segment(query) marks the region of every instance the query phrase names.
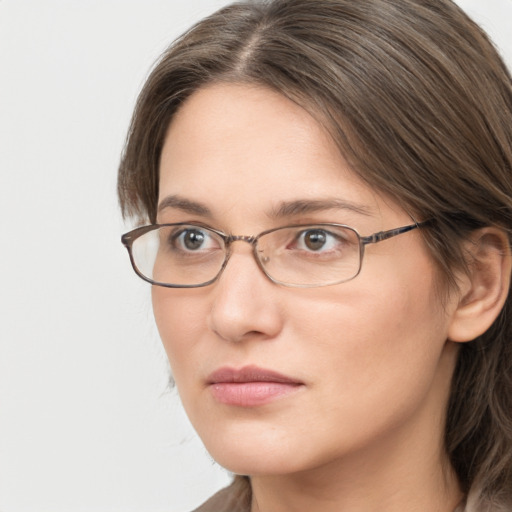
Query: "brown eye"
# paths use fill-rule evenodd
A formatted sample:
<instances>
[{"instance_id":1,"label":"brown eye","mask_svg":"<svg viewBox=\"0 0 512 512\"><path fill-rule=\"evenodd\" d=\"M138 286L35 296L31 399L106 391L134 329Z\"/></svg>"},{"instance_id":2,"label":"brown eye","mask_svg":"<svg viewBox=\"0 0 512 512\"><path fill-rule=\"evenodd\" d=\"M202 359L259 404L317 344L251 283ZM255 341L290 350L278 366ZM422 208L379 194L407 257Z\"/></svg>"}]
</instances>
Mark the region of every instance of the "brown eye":
<instances>
[{"instance_id":1,"label":"brown eye","mask_svg":"<svg viewBox=\"0 0 512 512\"><path fill-rule=\"evenodd\" d=\"M205 236L201 231L195 230L187 230L183 235L183 243L186 248L190 250L195 250L200 248L204 242Z\"/></svg>"},{"instance_id":2,"label":"brown eye","mask_svg":"<svg viewBox=\"0 0 512 512\"><path fill-rule=\"evenodd\" d=\"M305 246L309 249L313 251L317 251L321 249L325 246L327 240L327 236L324 230L310 230L305 233L303 237L303 241Z\"/></svg>"},{"instance_id":3,"label":"brown eye","mask_svg":"<svg viewBox=\"0 0 512 512\"><path fill-rule=\"evenodd\" d=\"M342 251L346 250L349 241L343 230L335 228L328 230L315 226L308 229L299 229L295 234L293 238L293 243L288 246L288 249L304 256L315 254L322 257L333 256L339 257Z\"/></svg>"},{"instance_id":4,"label":"brown eye","mask_svg":"<svg viewBox=\"0 0 512 512\"><path fill-rule=\"evenodd\" d=\"M170 242L174 250L183 251L195 252L207 250L212 250L217 245L214 238L211 233L207 230L194 227L187 227L172 234Z\"/></svg>"}]
</instances>

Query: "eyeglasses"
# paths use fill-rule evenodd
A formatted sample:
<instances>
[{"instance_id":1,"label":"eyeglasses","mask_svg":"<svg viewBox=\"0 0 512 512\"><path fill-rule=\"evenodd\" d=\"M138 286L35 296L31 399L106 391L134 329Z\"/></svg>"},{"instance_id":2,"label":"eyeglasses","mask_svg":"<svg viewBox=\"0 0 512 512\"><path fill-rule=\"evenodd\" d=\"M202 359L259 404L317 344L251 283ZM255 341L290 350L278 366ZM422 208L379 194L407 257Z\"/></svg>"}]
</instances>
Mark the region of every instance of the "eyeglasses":
<instances>
[{"instance_id":1,"label":"eyeglasses","mask_svg":"<svg viewBox=\"0 0 512 512\"><path fill-rule=\"evenodd\" d=\"M343 283L356 277L360 271L366 245L380 242L423 226L425 221L362 237L356 230L346 225L330 223L285 226L264 231L256 236L235 236L198 224L187 224L183 223L150 225L137 228L123 235L121 240L128 251L133 269L143 279L154 285L175 288L190 288L207 286L219 278L230 258L232 243L240 241L252 244L253 255L259 267L272 282L289 287L319 287Z\"/></svg>"}]
</instances>

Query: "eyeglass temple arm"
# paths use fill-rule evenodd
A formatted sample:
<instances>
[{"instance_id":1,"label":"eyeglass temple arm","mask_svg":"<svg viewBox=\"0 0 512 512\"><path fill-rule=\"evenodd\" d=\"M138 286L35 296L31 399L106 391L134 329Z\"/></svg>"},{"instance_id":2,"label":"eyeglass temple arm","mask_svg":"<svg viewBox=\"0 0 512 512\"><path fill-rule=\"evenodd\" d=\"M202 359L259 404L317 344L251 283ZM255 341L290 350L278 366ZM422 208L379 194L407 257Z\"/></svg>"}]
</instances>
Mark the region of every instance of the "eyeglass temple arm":
<instances>
[{"instance_id":1,"label":"eyeglass temple arm","mask_svg":"<svg viewBox=\"0 0 512 512\"><path fill-rule=\"evenodd\" d=\"M386 231L382 231L378 232L366 237L362 237L361 240L364 245L368 244L375 243L385 240L406 232L410 231L428 224L431 221L427 220L422 222L409 225L401 227Z\"/></svg>"}]
</instances>

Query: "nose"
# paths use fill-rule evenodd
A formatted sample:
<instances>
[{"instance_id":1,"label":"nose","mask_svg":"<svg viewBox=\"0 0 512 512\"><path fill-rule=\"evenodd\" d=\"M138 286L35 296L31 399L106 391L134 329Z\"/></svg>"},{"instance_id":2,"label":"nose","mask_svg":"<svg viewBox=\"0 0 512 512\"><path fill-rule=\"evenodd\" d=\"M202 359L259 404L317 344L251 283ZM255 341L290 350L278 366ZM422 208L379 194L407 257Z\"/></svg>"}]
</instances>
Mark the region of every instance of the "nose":
<instances>
[{"instance_id":1,"label":"nose","mask_svg":"<svg viewBox=\"0 0 512 512\"><path fill-rule=\"evenodd\" d=\"M280 288L269 280L262 272L251 253L251 248L245 244L240 244L238 248L234 250L222 274L213 285L212 302L208 320L208 327L219 337L227 341L238 342L250 339L272 339L282 330L283 317L280 304L276 295L279 294Z\"/></svg>"}]
</instances>

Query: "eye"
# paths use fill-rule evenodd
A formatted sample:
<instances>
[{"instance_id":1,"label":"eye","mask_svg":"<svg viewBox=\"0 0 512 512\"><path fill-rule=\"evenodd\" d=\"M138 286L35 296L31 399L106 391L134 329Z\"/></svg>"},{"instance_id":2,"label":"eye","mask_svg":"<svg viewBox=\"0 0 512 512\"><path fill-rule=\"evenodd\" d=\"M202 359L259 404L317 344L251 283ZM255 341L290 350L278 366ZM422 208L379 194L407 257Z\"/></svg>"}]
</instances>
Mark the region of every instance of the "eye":
<instances>
[{"instance_id":1,"label":"eye","mask_svg":"<svg viewBox=\"0 0 512 512\"><path fill-rule=\"evenodd\" d=\"M324 252L336 250L341 248L345 241L342 237L323 229L316 228L310 229L299 232L296 237L294 249L316 252Z\"/></svg>"},{"instance_id":2,"label":"eye","mask_svg":"<svg viewBox=\"0 0 512 512\"><path fill-rule=\"evenodd\" d=\"M213 233L206 229L202 229L197 227L187 227L176 231L171 234L170 244L173 249L190 252L194 252L214 250L219 248L219 243Z\"/></svg>"}]
</instances>

